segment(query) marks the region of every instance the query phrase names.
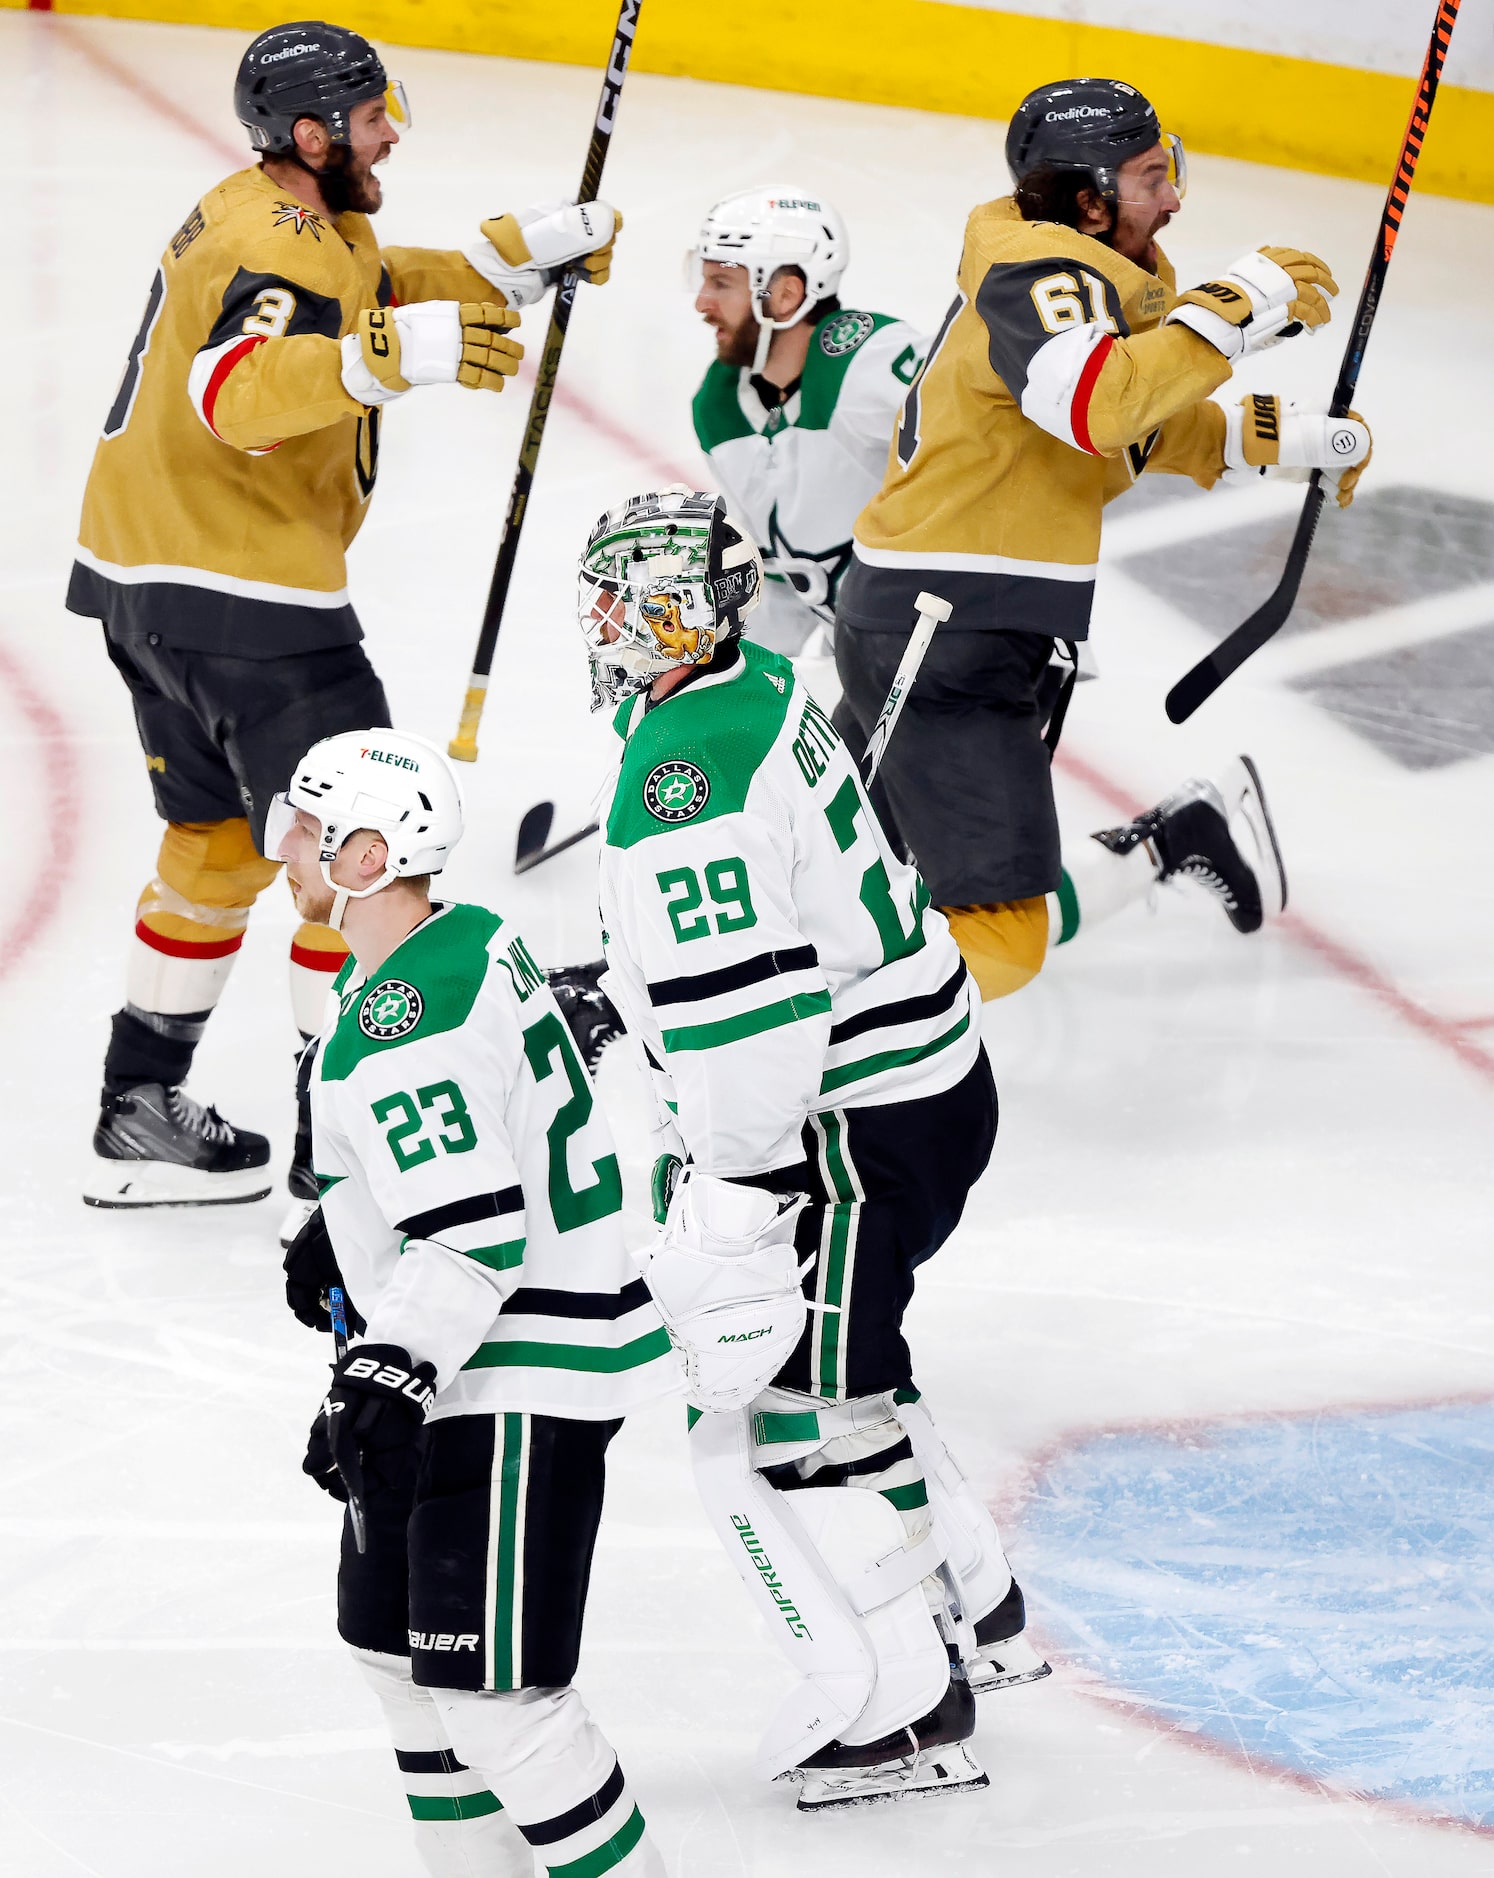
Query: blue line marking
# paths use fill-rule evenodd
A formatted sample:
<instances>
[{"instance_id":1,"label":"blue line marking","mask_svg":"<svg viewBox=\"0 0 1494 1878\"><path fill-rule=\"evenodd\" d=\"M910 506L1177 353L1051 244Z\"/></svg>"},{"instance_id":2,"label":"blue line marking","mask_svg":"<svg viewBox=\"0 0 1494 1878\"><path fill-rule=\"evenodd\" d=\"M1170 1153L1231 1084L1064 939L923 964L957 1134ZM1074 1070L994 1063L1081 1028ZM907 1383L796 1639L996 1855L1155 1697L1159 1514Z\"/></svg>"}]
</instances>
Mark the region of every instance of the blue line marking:
<instances>
[{"instance_id":1,"label":"blue line marking","mask_svg":"<svg viewBox=\"0 0 1494 1878\"><path fill-rule=\"evenodd\" d=\"M1019 1574L1043 1631L1072 1659L1194 1731L1250 1756L1288 1765L1338 1788L1401 1801L1467 1825L1494 1826L1494 1402L1387 1411L1347 1411L1165 1432L1105 1434L1060 1457L1024 1510Z\"/></svg>"}]
</instances>

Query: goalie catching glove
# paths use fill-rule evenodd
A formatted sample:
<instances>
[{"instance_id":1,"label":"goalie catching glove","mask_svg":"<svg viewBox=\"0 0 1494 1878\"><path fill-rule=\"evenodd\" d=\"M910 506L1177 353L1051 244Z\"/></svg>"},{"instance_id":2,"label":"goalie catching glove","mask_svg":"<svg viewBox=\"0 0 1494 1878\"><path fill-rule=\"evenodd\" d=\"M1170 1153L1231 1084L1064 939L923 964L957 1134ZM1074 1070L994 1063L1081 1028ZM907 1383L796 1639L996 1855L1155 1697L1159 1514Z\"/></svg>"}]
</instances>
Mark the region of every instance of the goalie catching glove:
<instances>
[{"instance_id":1,"label":"goalie catching glove","mask_svg":"<svg viewBox=\"0 0 1494 1878\"><path fill-rule=\"evenodd\" d=\"M365 1472L378 1472L381 1461L414 1441L435 1397L436 1372L431 1362L414 1362L407 1350L391 1344L364 1343L347 1352L334 1367L332 1384L311 1431L302 1470L339 1502L363 1501Z\"/></svg>"},{"instance_id":2,"label":"goalie catching glove","mask_svg":"<svg viewBox=\"0 0 1494 1878\"><path fill-rule=\"evenodd\" d=\"M1345 417L1333 417L1320 410L1303 409L1272 394L1250 394L1226 412L1225 467L1236 475L1272 476L1294 481L1307 481L1314 469L1320 470L1342 509L1351 505L1358 479L1373 454L1370 428L1352 411Z\"/></svg>"},{"instance_id":3,"label":"goalie catching glove","mask_svg":"<svg viewBox=\"0 0 1494 1878\"><path fill-rule=\"evenodd\" d=\"M496 304L429 301L400 307L364 309L353 331L342 339L342 383L348 394L364 406L378 406L394 400L415 386L454 382L467 387L501 391L505 379L517 373L524 348L506 334L519 323L517 313Z\"/></svg>"},{"instance_id":4,"label":"goalie catching glove","mask_svg":"<svg viewBox=\"0 0 1494 1878\"><path fill-rule=\"evenodd\" d=\"M559 201L485 220L480 226L483 238L466 251L466 260L504 296L509 306L523 308L539 300L567 269L593 285L605 284L609 276L615 237L622 224L622 215L604 202L575 203Z\"/></svg>"},{"instance_id":5,"label":"goalie catching glove","mask_svg":"<svg viewBox=\"0 0 1494 1878\"><path fill-rule=\"evenodd\" d=\"M678 1177L659 1239L645 1256L643 1275L686 1370L686 1399L702 1411L723 1412L744 1407L766 1387L799 1343L807 1317L793 1232L808 1196L778 1194L707 1175L691 1168Z\"/></svg>"},{"instance_id":6,"label":"goalie catching glove","mask_svg":"<svg viewBox=\"0 0 1494 1878\"><path fill-rule=\"evenodd\" d=\"M1236 261L1221 279L1207 282L1181 295L1163 323L1183 323L1232 361L1263 350L1305 329L1311 331L1327 324L1331 316L1330 300L1339 290L1326 264L1313 254L1291 248L1271 247L1249 253Z\"/></svg>"}]
</instances>

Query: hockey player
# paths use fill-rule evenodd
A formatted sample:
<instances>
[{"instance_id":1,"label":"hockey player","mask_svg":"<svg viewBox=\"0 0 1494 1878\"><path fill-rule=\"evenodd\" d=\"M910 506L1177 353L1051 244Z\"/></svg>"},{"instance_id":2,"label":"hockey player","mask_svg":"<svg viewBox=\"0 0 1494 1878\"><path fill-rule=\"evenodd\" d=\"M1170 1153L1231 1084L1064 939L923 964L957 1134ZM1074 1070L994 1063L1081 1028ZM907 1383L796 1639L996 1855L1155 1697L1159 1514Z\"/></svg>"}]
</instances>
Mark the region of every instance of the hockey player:
<instances>
[{"instance_id":1,"label":"hockey player","mask_svg":"<svg viewBox=\"0 0 1494 1878\"><path fill-rule=\"evenodd\" d=\"M1064 707L1045 688L1055 641L1072 647L1088 635L1103 506L1145 471L1188 475L1206 488L1223 479L1325 471L1345 506L1371 449L1368 429L1356 417L1332 420L1257 394L1228 410L1209 400L1238 360L1327 321L1335 282L1320 259L1290 247L1248 253L1223 276L1180 295L1155 238L1179 207L1186 181L1182 148L1138 91L1114 80L1084 79L1040 87L1011 120L1005 149L1017 193L975 209L969 219L956 294L900 411L881 489L860 517L838 604L836 658L845 693L838 726L858 742L871 730L905 647L921 589L953 603L953 617L938 629L878 778L889 824L912 850L986 998L1030 982L1050 947L1167 879L1192 878L1215 894L1235 928L1249 933L1285 904L1286 880L1255 766L1242 758L1219 785L1195 780L1142 817L1060 858L1049 761Z\"/></svg>"},{"instance_id":2,"label":"hockey player","mask_svg":"<svg viewBox=\"0 0 1494 1878\"><path fill-rule=\"evenodd\" d=\"M607 1128L553 1001L521 937L484 907L430 901L429 884L463 831L460 791L445 759L423 740L375 728L315 744L272 805L266 844L286 865L298 912L343 934L353 953L338 974L311 1085L316 1165L336 1276L367 1321L362 1340L340 1358L309 1445L305 1471L347 1506L339 1581L339 1630L383 1706L427 1869L438 1878L527 1878L534 1872L664 1876L615 1756L572 1685L603 1491L605 1451L625 1412L678 1386L677 1361L621 1237L621 1179Z\"/></svg>"},{"instance_id":3,"label":"hockey player","mask_svg":"<svg viewBox=\"0 0 1494 1878\"><path fill-rule=\"evenodd\" d=\"M995 1143L996 1103L973 983L920 878L887 845L845 746L786 660L740 637L762 581L760 556L716 495L678 490L632 498L597 522L581 562L580 609L598 704L614 703L624 750L604 825L600 894L611 991L654 1071L663 1150L654 1174L661 1233L647 1260L648 1282L687 1366L695 1473L712 1524L801 1680L768 1728L756 1765L762 1776L796 1775L802 1808L986 1783L966 1744L975 1727L971 1681L990 1688L1047 1673L1021 1635L1025 1613L992 1522L941 1445L914 1386L901 1324L917 1268L951 1233Z\"/></svg>"},{"instance_id":4,"label":"hockey player","mask_svg":"<svg viewBox=\"0 0 1494 1878\"><path fill-rule=\"evenodd\" d=\"M278 871L262 840L266 804L317 735L389 721L384 692L367 659L346 585L345 550L360 526L376 477L381 409L416 386L447 382L498 391L520 358L508 331L566 263L604 281L616 219L606 204L561 205L487 221L467 253L380 247L369 220L383 197L374 169L397 145L409 108L367 40L337 25L307 20L259 34L242 57L235 105L260 162L225 179L193 208L163 253L89 477L68 607L103 622L107 652L129 688L159 815L167 823L155 874L139 903L123 1008L114 1016L86 1199L97 1205L132 1206L256 1199L270 1190L268 1142L192 1102L180 1088L241 943L252 904ZM326 989L346 954L335 934L307 922L291 941L292 1005L302 1036L316 1030ZM303 1128L291 1187L313 1200Z\"/></svg>"},{"instance_id":5,"label":"hockey player","mask_svg":"<svg viewBox=\"0 0 1494 1878\"><path fill-rule=\"evenodd\" d=\"M850 558L854 519L880 486L895 414L922 361L926 340L900 318L843 308L837 292L850 255L845 224L836 209L813 192L793 185L771 185L727 198L710 209L692 252L697 310L715 333L716 353L692 405L695 434L731 511L749 528L762 554L766 582L749 637L787 656L799 653L818 626L832 633L837 590Z\"/></svg>"}]
</instances>

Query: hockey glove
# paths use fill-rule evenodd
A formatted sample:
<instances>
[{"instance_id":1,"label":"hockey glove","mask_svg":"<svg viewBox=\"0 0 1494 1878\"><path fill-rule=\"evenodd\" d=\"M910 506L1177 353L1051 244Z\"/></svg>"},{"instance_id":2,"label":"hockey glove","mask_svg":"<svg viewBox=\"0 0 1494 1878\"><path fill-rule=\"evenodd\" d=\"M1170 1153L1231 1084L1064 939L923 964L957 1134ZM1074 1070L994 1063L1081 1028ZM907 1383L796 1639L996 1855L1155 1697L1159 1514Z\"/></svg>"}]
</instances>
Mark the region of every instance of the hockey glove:
<instances>
[{"instance_id":1,"label":"hockey glove","mask_svg":"<svg viewBox=\"0 0 1494 1878\"><path fill-rule=\"evenodd\" d=\"M1319 410L1303 409L1272 394L1250 394L1226 414L1224 459L1227 471L1240 475L1272 476L1294 481L1307 481L1314 469L1319 469L1342 509L1352 502L1357 482L1372 455L1372 439L1368 426L1353 411L1343 418L1334 418Z\"/></svg>"},{"instance_id":2,"label":"hockey glove","mask_svg":"<svg viewBox=\"0 0 1494 1878\"><path fill-rule=\"evenodd\" d=\"M350 396L367 407L388 403L415 386L454 382L472 388L501 391L505 379L517 373L524 348L505 334L518 324L518 314L496 304L429 301L400 307L364 309L354 330L342 339L342 384Z\"/></svg>"},{"instance_id":3,"label":"hockey glove","mask_svg":"<svg viewBox=\"0 0 1494 1878\"><path fill-rule=\"evenodd\" d=\"M771 1382L802 1336L807 1313L793 1233L808 1196L778 1194L705 1175L692 1167L678 1179L660 1237L643 1258L645 1280L686 1369L686 1399L703 1411L723 1412L743 1407Z\"/></svg>"},{"instance_id":4,"label":"hockey glove","mask_svg":"<svg viewBox=\"0 0 1494 1878\"><path fill-rule=\"evenodd\" d=\"M622 226L622 215L603 202L574 203L559 201L542 204L516 215L506 214L480 223L482 238L465 252L467 260L487 281L500 290L511 307L526 307L540 299L568 268L593 285L605 284L609 276L616 233Z\"/></svg>"},{"instance_id":5,"label":"hockey glove","mask_svg":"<svg viewBox=\"0 0 1494 1878\"><path fill-rule=\"evenodd\" d=\"M289 1245L283 1264L287 1304L297 1320L314 1330L329 1332L332 1327L327 1294L331 1286L345 1286L320 1206L316 1207ZM347 1307L348 1327L354 1336L362 1333L366 1325L349 1300Z\"/></svg>"},{"instance_id":6,"label":"hockey glove","mask_svg":"<svg viewBox=\"0 0 1494 1878\"><path fill-rule=\"evenodd\" d=\"M1207 282L1183 294L1163 323L1183 323L1231 360L1254 354L1298 333L1326 325L1331 315L1329 300L1339 290L1326 264L1312 254L1289 248L1263 248L1241 257L1221 279Z\"/></svg>"},{"instance_id":7,"label":"hockey glove","mask_svg":"<svg viewBox=\"0 0 1494 1878\"><path fill-rule=\"evenodd\" d=\"M378 1474L381 1461L415 1440L435 1395L435 1368L428 1362L414 1362L409 1353L397 1345L362 1344L349 1351L334 1367L331 1387L311 1430L302 1470L338 1501L365 1501L365 1473Z\"/></svg>"}]
</instances>

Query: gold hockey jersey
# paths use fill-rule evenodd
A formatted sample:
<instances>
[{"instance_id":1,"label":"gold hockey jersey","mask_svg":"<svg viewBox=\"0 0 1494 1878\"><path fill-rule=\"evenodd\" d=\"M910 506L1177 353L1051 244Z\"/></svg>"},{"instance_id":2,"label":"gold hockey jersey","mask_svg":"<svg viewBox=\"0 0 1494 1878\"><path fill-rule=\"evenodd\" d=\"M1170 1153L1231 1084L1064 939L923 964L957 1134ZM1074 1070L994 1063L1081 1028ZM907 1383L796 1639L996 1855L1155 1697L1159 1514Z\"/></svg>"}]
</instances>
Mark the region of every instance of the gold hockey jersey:
<instances>
[{"instance_id":1,"label":"gold hockey jersey","mask_svg":"<svg viewBox=\"0 0 1494 1878\"><path fill-rule=\"evenodd\" d=\"M1105 245L1060 224L1024 222L1010 197L981 205L969 217L956 294L901 410L881 490L862 512L855 529L855 555L864 566L907 576L850 583L853 623L907 626L913 618L901 589L927 571L947 575L939 591L956 603L950 628L996 626L1074 639L1086 636L1098 556L1102 508L1145 470L1182 473L1208 488L1223 472L1224 411L1206 396L1230 376L1229 361L1185 326L1159 326L1175 299L1175 276L1164 258L1152 275ZM888 619L863 617L878 589L886 591Z\"/></svg>"},{"instance_id":2,"label":"gold hockey jersey","mask_svg":"<svg viewBox=\"0 0 1494 1878\"><path fill-rule=\"evenodd\" d=\"M425 299L501 300L458 252L379 247L367 216L349 212L331 221L300 204L255 166L232 175L203 197L166 247L89 475L68 606L75 612L103 619L121 640L156 634L167 643L247 657L267 657L354 641L362 636L346 590L345 551L361 524L378 468L379 412L359 405L342 387L340 342L364 308Z\"/></svg>"}]
</instances>

